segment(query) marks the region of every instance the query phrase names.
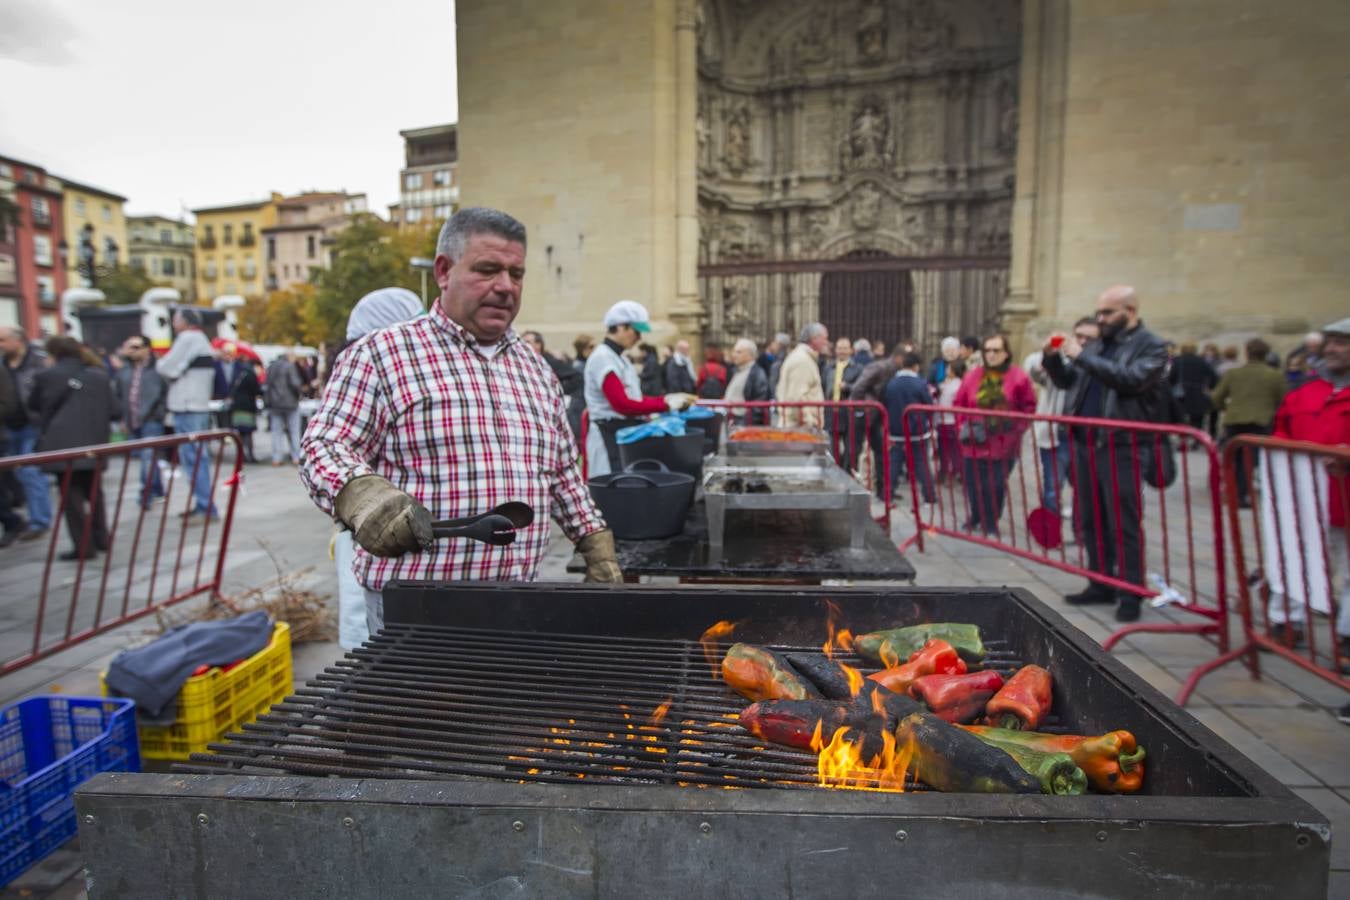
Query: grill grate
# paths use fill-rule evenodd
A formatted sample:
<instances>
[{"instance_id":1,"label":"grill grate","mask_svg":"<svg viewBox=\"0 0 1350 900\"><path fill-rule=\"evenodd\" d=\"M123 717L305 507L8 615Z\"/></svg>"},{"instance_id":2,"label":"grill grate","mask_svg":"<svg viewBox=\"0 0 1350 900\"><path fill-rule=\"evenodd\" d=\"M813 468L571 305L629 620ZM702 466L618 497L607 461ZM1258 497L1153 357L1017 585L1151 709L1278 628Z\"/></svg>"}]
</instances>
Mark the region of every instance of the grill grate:
<instances>
[{"instance_id":1,"label":"grill grate","mask_svg":"<svg viewBox=\"0 0 1350 900\"><path fill-rule=\"evenodd\" d=\"M816 760L813 754L767 744L740 729L735 718L748 703L715 677L700 642L392 624L244 730L174 768L178 772L323 775L416 779L477 778L555 783L665 784L729 788L807 788L817 786ZM1021 665L1003 641L990 641L986 666L1008 675ZM820 654L821 648L770 644L776 651ZM839 661L862 666L858 659L836 654ZM730 642L717 647L717 660Z\"/></svg>"}]
</instances>

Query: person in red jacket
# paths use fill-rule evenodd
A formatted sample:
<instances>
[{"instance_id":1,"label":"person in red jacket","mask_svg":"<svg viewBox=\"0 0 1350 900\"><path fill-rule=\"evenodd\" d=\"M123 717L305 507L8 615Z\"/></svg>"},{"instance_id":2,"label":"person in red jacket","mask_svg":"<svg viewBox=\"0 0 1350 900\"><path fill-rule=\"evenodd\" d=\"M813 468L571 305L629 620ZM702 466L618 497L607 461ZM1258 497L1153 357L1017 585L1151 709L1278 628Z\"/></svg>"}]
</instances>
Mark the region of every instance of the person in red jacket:
<instances>
[{"instance_id":1,"label":"person in red jacket","mask_svg":"<svg viewBox=\"0 0 1350 900\"><path fill-rule=\"evenodd\" d=\"M1331 446L1350 446L1350 317L1323 328L1324 343L1315 376L1287 394L1276 413L1273 424L1273 436ZM1339 576L1341 586L1337 596L1337 633L1340 639L1342 657L1350 657L1350 555L1348 549L1346 497L1350 495L1350 476L1339 474L1332 477L1329 489L1328 527L1326 532L1329 581L1334 584ZM1267 611L1277 637L1294 644L1301 636L1302 604L1290 604L1289 624L1284 623L1284 603L1273 598ZM1350 725L1350 705L1341 709L1339 718Z\"/></svg>"},{"instance_id":2,"label":"person in red jacket","mask_svg":"<svg viewBox=\"0 0 1350 900\"><path fill-rule=\"evenodd\" d=\"M981 531L988 536L997 538L1006 497L1008 477L1019 456L1022 435L1029 425L1029 421L974 415L963 415L958 418L958 444L964 467L964 483L969 512L964 528L968 531ZM1010 347L1006 336L996 333L983 341L983 366L974 368L965 376L953 402L953 407L980 410L1034 413L1038 401L1029 374L1011 362Z\"/></svg>"}]
</instances>

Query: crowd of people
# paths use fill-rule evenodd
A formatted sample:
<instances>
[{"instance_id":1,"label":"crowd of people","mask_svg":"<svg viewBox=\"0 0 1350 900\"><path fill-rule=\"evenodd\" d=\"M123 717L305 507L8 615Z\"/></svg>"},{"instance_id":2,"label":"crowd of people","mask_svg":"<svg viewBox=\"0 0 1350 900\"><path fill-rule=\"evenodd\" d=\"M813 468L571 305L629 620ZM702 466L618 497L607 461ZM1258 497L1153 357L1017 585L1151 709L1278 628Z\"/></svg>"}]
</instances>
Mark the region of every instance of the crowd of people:
<instances>
[{"instance_id":1,"label":"crowd of people","mask_svg":"<svg viewBox=\"0 0 1350 900\"><path fill-rule=\"evenodd\" d=\"M256 357L246 358L234 343L211 340L202 329L201 313L186 306L175 311L172 322L176 338L166 354L157 357L146 335L131 335L113 352L98 352L71 336L59 335L34 345L19 328L0 327L0 457L159 437L170 431L183 435L221 427L238 432L246 462L256 462L253 437L261 413L271 420L273 465L299 461L301 399L316 397L324 379L321 362L288 350L264 369ZM91 559L108 548L107 515L93 457L71 461L66 484L67 462L42 467L22 466L0 472L0 548L45 537L53 525L54 507L62 509L72 547L57 555L60 560ZM176 462L190 475L192 502L186 518L193 521L218 515L212 496L213 463L204 445L195 442L179 445ZM146 510L166 495L161 463L170 457L168 451L138 449L137 501ZM65 504L53 503L54 490L65 489Z\"/></svg>"}]
</instances>

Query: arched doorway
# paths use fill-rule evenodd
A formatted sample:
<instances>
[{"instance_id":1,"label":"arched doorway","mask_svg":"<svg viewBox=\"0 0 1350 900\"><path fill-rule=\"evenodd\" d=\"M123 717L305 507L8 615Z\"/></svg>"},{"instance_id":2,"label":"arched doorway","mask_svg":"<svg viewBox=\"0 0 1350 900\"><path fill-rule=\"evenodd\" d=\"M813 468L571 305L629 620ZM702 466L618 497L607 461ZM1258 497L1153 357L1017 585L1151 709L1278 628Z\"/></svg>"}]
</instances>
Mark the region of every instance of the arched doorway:
<instances>
[{"instance_id":1,"label":"arched doorway","mask_svg":"<svg viewBox=\"0 0 1350 900\"><path fill-rule=\"evenodd\" d=\"M832 337L846 336L853 340L864 338L883 341L890 350L898 340L913 340L913 289L910 272L897 266L893 257L881 250L864 249L851 252L839 258L859 266L846 271L827 271L822 275L819 290L820 321L827 326Z\"/></svg>"}]
</instances>

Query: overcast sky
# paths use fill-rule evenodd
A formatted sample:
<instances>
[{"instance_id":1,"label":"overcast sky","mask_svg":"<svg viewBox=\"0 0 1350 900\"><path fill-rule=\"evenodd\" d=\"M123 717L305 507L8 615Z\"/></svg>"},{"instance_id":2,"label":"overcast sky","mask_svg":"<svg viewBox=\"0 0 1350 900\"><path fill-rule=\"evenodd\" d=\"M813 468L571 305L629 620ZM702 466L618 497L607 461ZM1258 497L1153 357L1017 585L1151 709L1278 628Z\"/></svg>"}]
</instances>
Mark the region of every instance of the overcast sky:
<instances>
[{"instance_id":1,"label":"overcast sky","mask_svg":"<svg viewBox=\"0 0 1350 900\"><path fill-rule=\"evenodd\" d=\"M0 0L0 153L45 166L49 172L128 196L127 211L176 216L180 210L262 199L273 189L288 194L311 189L367 192L372 209L385 216L387 203L396 202L404 149L398 130L456 121L454 0L385 0L350 3L309 0Z\"/></svg>"}]
</instances>

